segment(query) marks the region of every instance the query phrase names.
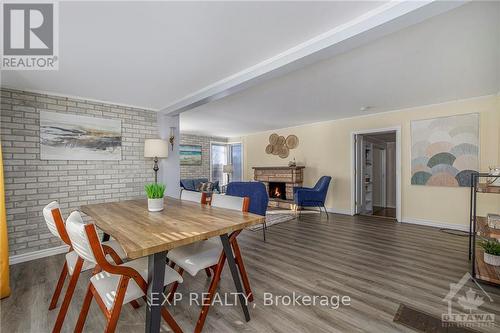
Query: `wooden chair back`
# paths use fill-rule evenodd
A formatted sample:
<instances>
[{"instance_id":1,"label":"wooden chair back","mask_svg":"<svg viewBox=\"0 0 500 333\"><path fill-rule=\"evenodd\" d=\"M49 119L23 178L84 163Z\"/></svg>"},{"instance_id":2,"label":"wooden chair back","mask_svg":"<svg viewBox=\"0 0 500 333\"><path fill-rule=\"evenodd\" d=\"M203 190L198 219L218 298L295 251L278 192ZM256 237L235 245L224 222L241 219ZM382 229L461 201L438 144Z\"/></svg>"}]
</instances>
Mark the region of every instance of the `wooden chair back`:
<instances>
[{"instance_id":1,"label":"wooden chair back","mask_svg":"<svg viewBox=\"0 0 500 333\"><path fill-rule=\"evenodd\" d=\"M68 236L63 218L60 209L59 205L57 201L53 201L47 205L43 209L43 215L47 226L49 230L52 234L60 239L65 243L71 247L71 242Z\"/></svg>"}]
</instances>

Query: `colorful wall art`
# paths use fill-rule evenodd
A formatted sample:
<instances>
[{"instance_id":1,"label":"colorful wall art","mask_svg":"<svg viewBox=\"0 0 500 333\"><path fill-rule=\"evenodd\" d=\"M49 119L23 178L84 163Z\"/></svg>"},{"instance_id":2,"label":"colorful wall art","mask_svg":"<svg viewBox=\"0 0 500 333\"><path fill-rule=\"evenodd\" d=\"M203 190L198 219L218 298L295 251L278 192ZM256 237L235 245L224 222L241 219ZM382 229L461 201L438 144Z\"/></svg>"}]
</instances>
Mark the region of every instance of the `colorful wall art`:
<instances>
[{"instance_id":1,"label":"colorful wall art","mask_svg":"<svg viewBox=\"0 0 500 333\"><path fill-rule=\"evenodd\" d=\"M180 165L201 165L202 163L202 146L200 145L180 145Z\"/></svg>"},{"instance_id":2,"label":"colorful wall art","mask_svg":"<svg viewBox=\"0 0 500 333\"><path fill-rule=\"evenodd\" d=\"M466 114L461 115L414 121L411 124L412 145L411 152L411 185L443 186L453 187L470 185L470 174L479 170L479 114Z\"/></svg>"},{"instance_id":3,"label":"colorful wall art","mask_svg":"<svg viewBox=\"0 0 500 333\"><path fill-rule=\"evenodd\" d=\"M119 120L98 118L51 112L40 111L40 158L43 160L121 160L122 137L121 130L121 121Z\"/></svg>"}]
</instances>

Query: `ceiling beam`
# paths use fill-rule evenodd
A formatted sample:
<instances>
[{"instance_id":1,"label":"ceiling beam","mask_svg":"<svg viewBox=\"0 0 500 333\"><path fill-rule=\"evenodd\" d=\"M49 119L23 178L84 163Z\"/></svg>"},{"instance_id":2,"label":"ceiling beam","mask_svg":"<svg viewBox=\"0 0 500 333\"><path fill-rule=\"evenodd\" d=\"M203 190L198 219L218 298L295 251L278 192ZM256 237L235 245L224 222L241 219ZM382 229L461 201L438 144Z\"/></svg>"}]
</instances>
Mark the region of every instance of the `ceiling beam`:
<instances>
[{"instance_id":1,"label":"ceiling beam","mask_svg":"<svg viewBox=\"0 0 500 333\"><path fill-rule=\"evenodd\" d=\"M379 38L460 6L468 1L432 1L392 1L377 8L359 17L285 51L275 56L205 87L161 109L162 113L175 115L238 92L261 82L290 72L311 64L345 52Z\"/></svg>"}]
</instances>

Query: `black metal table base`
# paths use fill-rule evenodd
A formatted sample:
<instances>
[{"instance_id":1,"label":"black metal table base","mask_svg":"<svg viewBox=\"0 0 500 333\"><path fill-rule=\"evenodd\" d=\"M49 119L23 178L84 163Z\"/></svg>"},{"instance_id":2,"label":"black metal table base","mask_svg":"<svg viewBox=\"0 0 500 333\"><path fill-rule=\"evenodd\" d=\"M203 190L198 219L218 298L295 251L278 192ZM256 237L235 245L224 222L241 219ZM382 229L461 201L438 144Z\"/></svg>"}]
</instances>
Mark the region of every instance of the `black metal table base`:
<instances>
[{"instance_id":1,"label":"black metal table base","mask_svg":"<svg viewBox=\"0 0 500 333\"><path fill-rule=\"evenodd\" d=\"M250 317L249 312L247 305L247 300L246 300L239 274L238 269L236 265L232 249L230 244L228 235L225 234L220 236L220 237L227 260L231 273L238 295L245 318L246 322L250 321Z\"/></svg>"},{"instance_id":2,"label":"black metal table base","mask_svg":"<svg viewBox=\"0 0 500 333\"><path fill-rule=\"evenodd\" d=\"M146 317L145 333L156 333L160 332L161 318L161 308L163 305L164 297L163 290L164 284L165 266L167 251L166 251L148 255L148 289L147 294Z\"/></svg>"}]
</instances>

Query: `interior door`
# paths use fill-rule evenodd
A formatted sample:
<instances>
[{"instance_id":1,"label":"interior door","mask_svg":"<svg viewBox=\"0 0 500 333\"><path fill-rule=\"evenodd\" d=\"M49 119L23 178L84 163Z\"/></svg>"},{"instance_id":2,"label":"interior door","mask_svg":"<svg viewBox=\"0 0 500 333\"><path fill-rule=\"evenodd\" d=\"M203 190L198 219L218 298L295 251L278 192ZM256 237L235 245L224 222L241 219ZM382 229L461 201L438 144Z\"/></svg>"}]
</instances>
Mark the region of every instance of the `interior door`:
<instances>
[{"instance_id":1,"label":"interior door","mask_svg":"<svg viewBox=\"0 0 500 333\"><path fill-rule=\"evenodd\" d=\"M363 166L363 155L362 151L363 143L363 136L356 133L355 138L355 148L354 146L355 154L355 159L354 163L355 167L355 214L360 214L362 211L362 204L363 200L362 196Z\"/></svg>"}]
</instances>

